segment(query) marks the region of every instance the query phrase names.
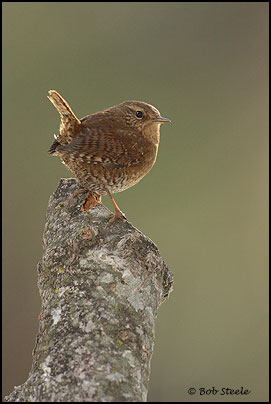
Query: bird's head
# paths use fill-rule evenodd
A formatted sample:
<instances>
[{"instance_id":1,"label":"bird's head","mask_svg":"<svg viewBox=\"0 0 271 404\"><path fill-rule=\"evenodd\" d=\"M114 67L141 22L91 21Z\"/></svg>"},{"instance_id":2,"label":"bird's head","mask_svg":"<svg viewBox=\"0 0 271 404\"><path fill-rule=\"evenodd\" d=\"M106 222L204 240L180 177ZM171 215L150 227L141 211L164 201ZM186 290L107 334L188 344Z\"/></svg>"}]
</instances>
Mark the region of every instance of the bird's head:
<instances>
[{"instance_id":1,"label":"bird's head","mask_svg":"<svg viewBox=\"0 0 271 404\"><path fill-rule=\"evenodd\" d=\"M133 128L136 132L143 132L147 128L159 129L161 123L170 122L170 120L161 116L159 111L153 106L145 102L137 101L126 101L115 107L118 111L119 115L125 122L128 126Z\"/></svg>"}]
</instances>

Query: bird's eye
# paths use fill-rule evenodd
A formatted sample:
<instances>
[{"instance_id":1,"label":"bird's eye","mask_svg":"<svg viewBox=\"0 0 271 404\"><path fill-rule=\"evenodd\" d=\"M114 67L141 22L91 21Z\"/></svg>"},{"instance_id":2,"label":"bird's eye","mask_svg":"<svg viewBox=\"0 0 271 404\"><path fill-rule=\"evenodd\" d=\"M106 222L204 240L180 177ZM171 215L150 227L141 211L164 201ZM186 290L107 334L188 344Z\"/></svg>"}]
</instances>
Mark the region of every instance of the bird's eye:
<instances>
[{"instance_id":1,"label":"bird's eye","mask_svg":"<svg viewBox=\"0 0 271 404\"><path fill-rule=\"evenodd\" d=\"M136 113L136 117L141 118L143 117L143 112L139 110L140 111L136 111L135 115Z\"/></svg>"}]
</instances>

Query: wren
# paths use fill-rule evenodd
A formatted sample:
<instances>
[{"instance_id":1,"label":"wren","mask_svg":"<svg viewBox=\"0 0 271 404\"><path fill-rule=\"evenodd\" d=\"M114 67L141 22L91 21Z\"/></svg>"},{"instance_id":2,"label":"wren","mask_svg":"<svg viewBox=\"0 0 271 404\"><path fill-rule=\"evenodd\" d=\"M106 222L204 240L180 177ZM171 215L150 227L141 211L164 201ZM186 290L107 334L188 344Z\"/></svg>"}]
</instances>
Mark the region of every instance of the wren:
<instances>
[{"instance_id":1,"label":"wren","mask_svg":"<svg viewBox=\"0 0 271 404\"><path fill-rule=\"evenodd\" d=\"M48 97L60 114L61 121L59 132L49 150L50 155L59 156L63 162L74 175L82 188L74 193L69 201L79 193L88 192L81 209L84 213L101 202L101 196L108 194L112 201L116 214L109 224L120 218L126 219L113 198L112 194L123 191L137 184L151 169L156 161L160 138L160 125L171 120L162 117L155 107L147 103L139 101L125 101L120 104L78 119L73 112L68 104L56 90L50 90Z\"/></svg>"}]
</instances>

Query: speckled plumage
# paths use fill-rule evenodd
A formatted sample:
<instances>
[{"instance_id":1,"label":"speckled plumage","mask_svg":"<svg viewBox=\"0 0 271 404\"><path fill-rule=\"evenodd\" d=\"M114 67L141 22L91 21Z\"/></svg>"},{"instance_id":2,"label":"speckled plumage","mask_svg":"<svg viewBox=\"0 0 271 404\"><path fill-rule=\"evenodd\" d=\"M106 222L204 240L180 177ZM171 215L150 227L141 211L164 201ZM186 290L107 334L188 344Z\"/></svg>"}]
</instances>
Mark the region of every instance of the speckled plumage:
<instances>
[{"instance_id":1,"label":"speckled plumage","mask_svg":"<svg viewBox=\"0 0 271 404\"><path fill-rule=\"evenodd\" d=\"M100 195L109 194L112 200L112 193L120 192L136 184L150 171L156 160L160 138L160 124L169 120L161 117L159 111L154 107L144 102L134 101L127 101L102 111L86 116L80 120L75 116L67 102L55 91L51 90L48 97L60 114L61 122L59 132L49 150L50 154L58 156L74 175L82 187L89 192L88 197L93 197L93 192ZM118 213L115 205L117 217L123 216ZM89 205L94 207L95 203Z\"/></svg>"}]
</instances>

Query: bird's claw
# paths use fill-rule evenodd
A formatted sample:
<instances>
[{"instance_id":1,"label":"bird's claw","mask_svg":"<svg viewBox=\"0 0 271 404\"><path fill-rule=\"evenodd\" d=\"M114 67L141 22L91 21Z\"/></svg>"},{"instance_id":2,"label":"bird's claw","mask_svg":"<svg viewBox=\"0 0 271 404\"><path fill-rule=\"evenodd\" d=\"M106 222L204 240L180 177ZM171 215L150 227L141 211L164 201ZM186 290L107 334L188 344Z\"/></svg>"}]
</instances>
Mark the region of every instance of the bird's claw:
<instances>
[{"instance_id":1,"label":"bird's claw","mask_svg":"<svg viewBox=\"0 0 271 404\"><path fill-rule=\"evenodd\" d=\"M107 227L109 227L117 220L121 218L122 218L122 219L127 221L127 219L124 213L120 211L119 212L115 212L117 213L113 216L114 217L110 219L107 225Z\"/></svg>"}]
</instances>

